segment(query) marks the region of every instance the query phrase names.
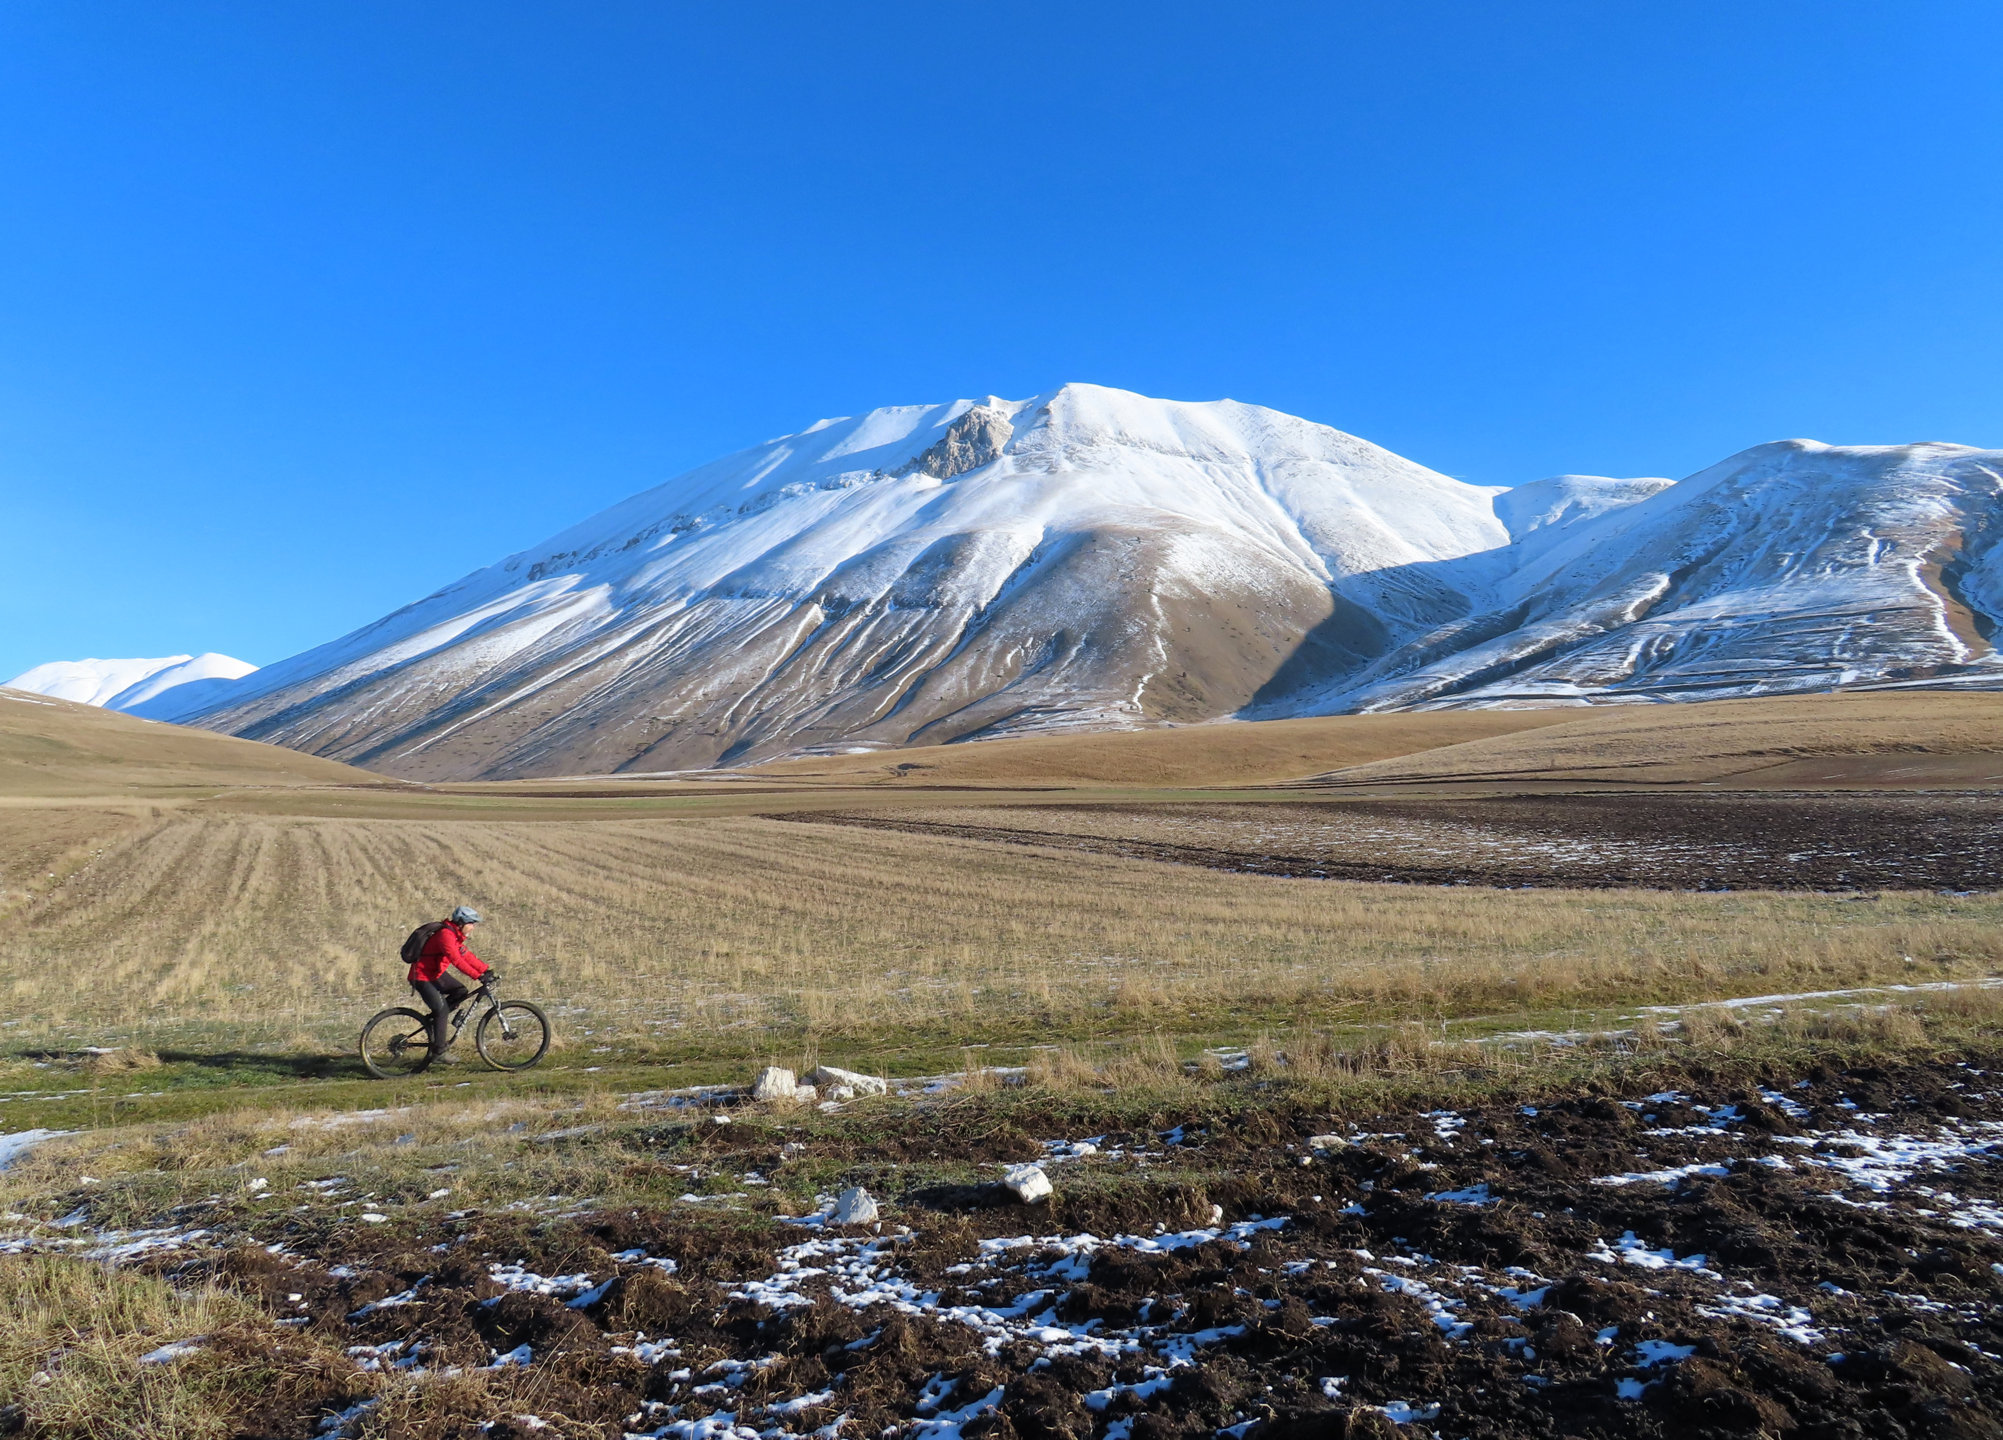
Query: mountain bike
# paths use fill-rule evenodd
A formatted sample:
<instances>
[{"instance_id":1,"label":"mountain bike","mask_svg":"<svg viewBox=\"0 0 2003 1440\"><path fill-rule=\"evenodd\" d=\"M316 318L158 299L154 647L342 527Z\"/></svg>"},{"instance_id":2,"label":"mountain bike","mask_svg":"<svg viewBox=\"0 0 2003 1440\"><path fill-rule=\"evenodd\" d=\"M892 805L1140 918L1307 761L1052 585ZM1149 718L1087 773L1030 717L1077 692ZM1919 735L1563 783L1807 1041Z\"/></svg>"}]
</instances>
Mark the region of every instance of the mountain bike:
<instances>
[{"instance_id":1,"label":"mountain bike","mask_svg":"<svg viewBox=\"0 0 2003 1440\"><path fill-rule=\"evenodd\" d=\"M473 1036L480 1059L494 1070L521 1071L534 1065L545 1055L551 1040L551 1025L541 1007L523 1000L499 1001L491 977L485 978L452 1015L445 1048L450 1049L476 1010L481 1014ZM366 1023L359 1040L359 1056L366 1069L377 1078L392 1079L416 1075L433 1062L432 1019L428 1011L401 1006L381 1010Z\"/></svg>"}]
</instances>

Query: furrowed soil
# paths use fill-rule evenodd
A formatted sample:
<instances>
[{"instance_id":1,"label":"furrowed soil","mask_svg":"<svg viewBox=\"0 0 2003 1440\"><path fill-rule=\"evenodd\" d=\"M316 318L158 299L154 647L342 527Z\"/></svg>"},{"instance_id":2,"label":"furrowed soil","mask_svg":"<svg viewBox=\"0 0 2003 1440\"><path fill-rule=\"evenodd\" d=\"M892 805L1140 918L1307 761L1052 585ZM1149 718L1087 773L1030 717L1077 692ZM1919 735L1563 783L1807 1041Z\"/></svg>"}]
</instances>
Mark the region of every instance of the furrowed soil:
<instances>
[{"instance_id":1,"label":"furrowed soil","mask_svg":"<svg viewBox=\"0 0 2003 1440\"><path fill-rule=\"evenodd\" d=\"M1417 1103L1343 1113L1254 1071L1087 1137L1092 1098L1036 1090L860 1102L839 1113L694 1106L624 1113L616 1124L546 1128L543 1145L614 1147L630 1181L659 1192L651 1203L565 1201L445 1212L451 1163L365 1195L337 1158L290 1192L184 1203L150 1230L90 1233L91 1188L45 1199L78 1210L7 1243L11 1250L100 1255L194 1288L206 1279L254 1300L270 1318L261 1340L210 1336L191 1350L257 1343L291 1355L287 1380L236 1424L237 1435L756 1437L780 1435L958 1437L1620 1436L1979 1437L2003 1432L2003 1057L1722 1071L1665 1064L1635 1078L1422 1110ZM876 1223L842 1226L800 1197L863 1183L884 1205ZM1002 1163L1033 1161L1056 1183L1051 1200L1024 1206L999 1183ZM33 1430L33 1387L9 1414Z\"/></svg>"},{"instance_id":2,"label":"furrowed soil","mask_svg":"<svg viewBox=\"0 0 2003 1440\"><path fill-rule=\"evenodd\" d=\"M1996 844L2003 797L1995 794L1645 794L1623 793L1450 799L1021 807L847 812L771 817L1083 851L1282 876L1411 883L1594 888L1840 890L1863 889L1984 890L2003 887L2003 855Z\"/></svg>"}]
</instances>

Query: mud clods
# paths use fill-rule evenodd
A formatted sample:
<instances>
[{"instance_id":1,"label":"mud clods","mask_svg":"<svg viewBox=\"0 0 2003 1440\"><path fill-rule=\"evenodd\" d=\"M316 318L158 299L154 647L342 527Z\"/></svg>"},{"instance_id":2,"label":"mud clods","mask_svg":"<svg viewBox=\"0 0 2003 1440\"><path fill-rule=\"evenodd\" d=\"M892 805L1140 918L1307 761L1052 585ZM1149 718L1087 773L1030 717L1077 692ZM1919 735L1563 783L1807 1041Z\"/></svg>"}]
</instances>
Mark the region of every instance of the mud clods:
<instances>
[{"instance_id":1,"label":"mud clods","mask_svg":"<svg viewBox=\"0 0 2003 1440\"><path fill-rule=\"evenodd\" d=\"M810 1435L945 1440L1272 1440L1308 1436L1836 1439L2003 1436L2003 1077L1976 1063L1762 1076L1746 1082L1343 1118L1267 1106L1252 1126L1205 1121L1052 1146L1056 1207L977 1204L934 1187L877 1185L889 1197L880 1224L844 1226L666 1206L536 1219L519 1213L462 1214L425 1236L343 1228L150 1262L179 1276L215 1275L365 1367L414 1385L370 1411L371 1434L439 1439L521 1433L718 1440ZM257 1433L306 1437L354 1403L354 1382L328 1373ZM934 1129L934 1149L978 1155L984 1138Z\"/></svg>"}]
</instances>

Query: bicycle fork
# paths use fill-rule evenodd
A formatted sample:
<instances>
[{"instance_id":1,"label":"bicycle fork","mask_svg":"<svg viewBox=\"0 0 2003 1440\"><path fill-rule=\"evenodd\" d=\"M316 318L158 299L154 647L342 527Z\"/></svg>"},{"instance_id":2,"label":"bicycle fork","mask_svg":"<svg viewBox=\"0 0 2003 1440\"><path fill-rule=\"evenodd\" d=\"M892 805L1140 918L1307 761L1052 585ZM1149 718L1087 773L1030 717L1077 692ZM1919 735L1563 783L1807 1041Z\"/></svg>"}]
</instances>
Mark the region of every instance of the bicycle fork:
<instances>
[{"instance_id":1,"label":"bicycle fork","mask_svg":"<svg viewBox=\"0 0 2003 1440\"><path fill-rule=\"evenodd\" d=\"M452 1043L454 1043L476 1009L480 1008L477 1001L470 999L455 1011L452 1017ZM502 1038L513 1040L515 1034L505 1013L490 997L487 1007L499 1016Z\"/></svg>"}]
</instances>

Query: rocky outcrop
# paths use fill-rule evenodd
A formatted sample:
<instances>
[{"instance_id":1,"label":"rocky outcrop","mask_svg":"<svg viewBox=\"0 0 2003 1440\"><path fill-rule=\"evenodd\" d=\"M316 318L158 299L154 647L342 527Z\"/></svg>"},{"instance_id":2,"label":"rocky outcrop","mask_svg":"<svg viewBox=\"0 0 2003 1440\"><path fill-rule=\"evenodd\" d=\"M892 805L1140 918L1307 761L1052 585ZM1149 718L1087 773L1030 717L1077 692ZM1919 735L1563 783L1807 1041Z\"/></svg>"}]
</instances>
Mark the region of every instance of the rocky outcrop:
<instances>
[{"instance_id":1,"label":"rocky outcrop","mask_svg":"<svg viewBox=\"0 0 2003 1440\"><path fill-rule=\"evenodd\" d=\"M920 473L945 481L988 465L1001 456L1013 433L1013 427L1007 413L989 406L975 405L948 426L945 437L893 473L900 476Z\"/></svg>"}]
</instances>

